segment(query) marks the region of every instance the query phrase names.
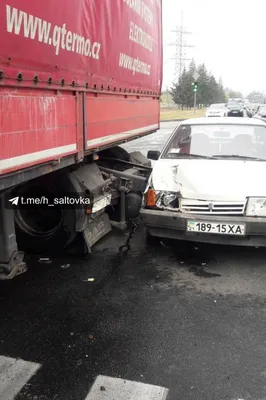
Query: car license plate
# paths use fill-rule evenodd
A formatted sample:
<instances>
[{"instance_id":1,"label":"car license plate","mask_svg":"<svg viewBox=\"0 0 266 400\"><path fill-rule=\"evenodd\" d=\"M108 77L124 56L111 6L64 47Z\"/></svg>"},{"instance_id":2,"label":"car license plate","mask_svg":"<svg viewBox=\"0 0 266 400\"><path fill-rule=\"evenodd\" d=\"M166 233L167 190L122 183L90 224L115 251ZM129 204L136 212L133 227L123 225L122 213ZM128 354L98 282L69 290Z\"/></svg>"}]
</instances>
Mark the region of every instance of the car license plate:
<instances>
[{"instance_id":1,"label":"car license plate","mask_svg":"<svg viewBox=\"0 0 266 400\"><path fill-rule=\"evenodd\" d=\"M211 223L207 221L202 222L194 221L189 220L187 223L187 231L190 232L196 232L214 234L235 235L245 235L245 224L236 224L230 223L232 224L226 224L218 222L213 222Z\"/></svg>"}]
</instances>

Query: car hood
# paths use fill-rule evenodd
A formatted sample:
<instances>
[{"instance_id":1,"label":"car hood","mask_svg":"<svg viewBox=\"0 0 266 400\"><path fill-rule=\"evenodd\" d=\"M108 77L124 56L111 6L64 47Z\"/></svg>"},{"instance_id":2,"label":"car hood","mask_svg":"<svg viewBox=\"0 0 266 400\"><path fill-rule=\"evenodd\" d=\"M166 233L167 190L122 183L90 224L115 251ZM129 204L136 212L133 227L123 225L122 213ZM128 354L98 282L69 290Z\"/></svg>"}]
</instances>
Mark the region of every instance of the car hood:
<instances>
[{"instance_id":1,"label":"car hood","mask_svg":"<svg viewBox=\"0 0 266 400\"><path fill-rule=\"evenodd\" d=\"M209 200L244 201L247 196L266 196L266 188L263 182L266 175L266 162L254 161L230 160L215 160L193 159L171 160L160 159L155 163L151 179L153 188L157 191L166 191L179 192L183 198Z\"/></svg>"},{"instance_id":2,"label":"car hood","mask_svg":"<svg viewBox=\"0 0 266 400\"><path fill-rule=\"evenodd\" d=\"M213 113L222 112L226 110L222 108L221 108L219 109L210 109L206 111L209 113Z\"/></svg>"}]
</instances>

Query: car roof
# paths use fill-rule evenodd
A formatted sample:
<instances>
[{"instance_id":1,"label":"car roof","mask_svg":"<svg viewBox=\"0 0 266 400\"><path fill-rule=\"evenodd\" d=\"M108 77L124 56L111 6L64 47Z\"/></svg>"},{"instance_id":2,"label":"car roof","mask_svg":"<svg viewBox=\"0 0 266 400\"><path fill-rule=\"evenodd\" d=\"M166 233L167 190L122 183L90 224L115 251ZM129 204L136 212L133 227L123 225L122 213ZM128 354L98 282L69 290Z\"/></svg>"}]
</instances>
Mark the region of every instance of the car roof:
<instances>
[{"instance_id":1,"label":"car roof","mask_svg":"<svg viewBox=\"0 0 266 400\"><path fill-rule=\"evenodd\" d=\"M181 124L182 125L208 125L219 124L227 125L225 124L232 125L242 125L261 126L265 126L266 124L263 120L253 118L237 117L209 117L203 118L205 117L201 118L196 118L184 120Z\"/></svg>"}]
</instances>

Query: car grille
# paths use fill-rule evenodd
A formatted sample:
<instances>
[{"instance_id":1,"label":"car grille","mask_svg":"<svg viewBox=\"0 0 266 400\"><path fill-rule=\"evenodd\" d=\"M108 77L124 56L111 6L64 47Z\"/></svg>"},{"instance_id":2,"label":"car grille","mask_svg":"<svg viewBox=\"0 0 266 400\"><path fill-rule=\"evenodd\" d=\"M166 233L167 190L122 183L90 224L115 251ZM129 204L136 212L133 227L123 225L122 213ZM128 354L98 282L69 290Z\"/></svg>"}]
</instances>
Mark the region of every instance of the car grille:
<instances>
[{"instance_id":1,"label":"car grille","mask_svg":"<svg viewBox=\"0 0 266 400\"><path fill-rule=\"evenodd\" d=\"M193 200L181 199L180 211L185 213L200 214L224 215L244 215L245 206L246 202L215 202L207 201Z\"/></svg>"}]
</instances>

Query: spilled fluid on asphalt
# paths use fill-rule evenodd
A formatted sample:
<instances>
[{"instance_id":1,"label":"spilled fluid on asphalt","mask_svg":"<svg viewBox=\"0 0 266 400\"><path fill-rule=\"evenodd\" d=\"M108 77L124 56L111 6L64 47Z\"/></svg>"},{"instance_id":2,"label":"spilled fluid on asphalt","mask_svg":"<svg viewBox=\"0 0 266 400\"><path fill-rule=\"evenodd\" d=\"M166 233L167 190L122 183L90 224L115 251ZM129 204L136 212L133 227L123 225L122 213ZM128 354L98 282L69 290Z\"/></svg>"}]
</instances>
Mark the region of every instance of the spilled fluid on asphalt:
<instances>
[{"instance_id":1,"label":"spilled fluid on asphalt","mask_svg":"<svg viewBox=\"0 0 266 400\"><path fill-rule=\"evenodd\" d=\"M170 240L164 240L160 242L160 246L166 249L168 248L171 253L171 256L177 261L184 267L188 267L189 272L193 273L196 276L204 278L212 278L219 277L222 275L217 273L208 271L208 264L215 264L216 260L214 255L213 246L203 244L203 245L190 242L185 242Z\"/></svg>"}]
</instances>

